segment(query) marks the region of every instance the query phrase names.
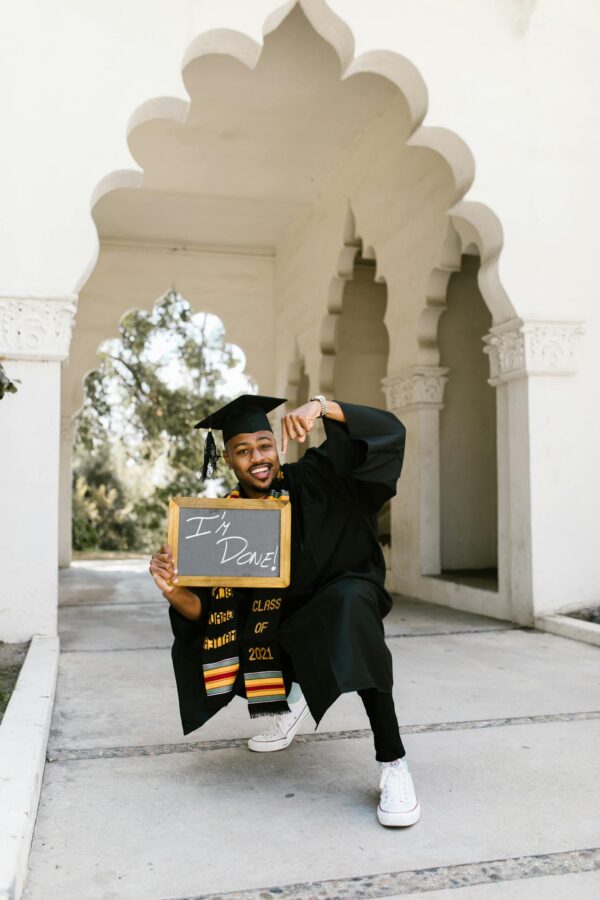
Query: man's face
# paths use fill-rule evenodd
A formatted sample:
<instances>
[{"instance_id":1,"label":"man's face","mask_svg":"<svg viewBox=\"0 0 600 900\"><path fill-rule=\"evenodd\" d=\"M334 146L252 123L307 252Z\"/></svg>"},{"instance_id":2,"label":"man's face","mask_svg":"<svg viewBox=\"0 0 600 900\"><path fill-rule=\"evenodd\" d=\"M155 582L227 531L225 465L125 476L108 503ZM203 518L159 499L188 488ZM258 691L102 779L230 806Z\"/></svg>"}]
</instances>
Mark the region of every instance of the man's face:
<instances>
[{"instance_id":1,"label":"man's face","mask_svg":"<svg viewBox=\"0 0 600 900\"><path fill-rule=\"evenodd\" d=\"M252 433L242 433L234 436L226 443L225 458L232 467L240 483L249 497L263 496L269 493L271 485L279 470L280 465L275 438L271 431L266 430Z\"/></svg>"}]
</instances>

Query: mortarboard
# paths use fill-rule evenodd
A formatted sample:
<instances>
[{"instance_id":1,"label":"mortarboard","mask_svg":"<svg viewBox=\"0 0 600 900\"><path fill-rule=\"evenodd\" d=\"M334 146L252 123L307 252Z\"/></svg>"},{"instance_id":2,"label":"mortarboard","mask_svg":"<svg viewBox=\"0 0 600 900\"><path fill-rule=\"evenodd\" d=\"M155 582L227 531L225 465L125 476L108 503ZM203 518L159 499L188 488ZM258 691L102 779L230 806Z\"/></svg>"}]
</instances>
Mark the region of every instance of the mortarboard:
<instances>
[{"instance_id":1,"label":"mortarboard","mask_svg":"<svg viewBox=\"0 0 600 900\"><path fill-rule=\"evenodd\" d=\"M212 429L222 430L224 443L237 434L254 432L264 430L273 431L266 414L287 401L285 398L277 398L259 395L244 394L212 413L196 424L193 428L209 428L209 433L205 442L202 480L206 479L208 473L213 474L218 460Z\"/></svg>"}]
</instances>

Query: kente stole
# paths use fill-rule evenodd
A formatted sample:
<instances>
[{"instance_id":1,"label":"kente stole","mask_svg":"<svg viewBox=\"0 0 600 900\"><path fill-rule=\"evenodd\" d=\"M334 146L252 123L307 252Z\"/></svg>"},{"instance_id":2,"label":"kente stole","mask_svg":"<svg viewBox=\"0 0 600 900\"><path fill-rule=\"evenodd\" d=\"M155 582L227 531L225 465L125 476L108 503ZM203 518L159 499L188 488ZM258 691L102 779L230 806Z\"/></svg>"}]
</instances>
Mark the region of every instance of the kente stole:
<instances>
[{"instance_id":1,"label":"kente stole","mask_svg":"<svg viewBox=\"0 0 600 900\"><path fill-rule=\"evenodd\" d=\"M290 679L285 679L281 669L279 648L276 636L285 589L212 587L208 604L208 615L202 650L202 666L208 706L219 708L229 701L241 671L250 716L274 715L289 711L286 697L290 687ZM281 469L269 495L274 498L289 495ZM246 625L240 635L240 610L243 604L247 608ZM239 489L231 492L229 498L240 497Z\"/></svg>"}]
</instances>

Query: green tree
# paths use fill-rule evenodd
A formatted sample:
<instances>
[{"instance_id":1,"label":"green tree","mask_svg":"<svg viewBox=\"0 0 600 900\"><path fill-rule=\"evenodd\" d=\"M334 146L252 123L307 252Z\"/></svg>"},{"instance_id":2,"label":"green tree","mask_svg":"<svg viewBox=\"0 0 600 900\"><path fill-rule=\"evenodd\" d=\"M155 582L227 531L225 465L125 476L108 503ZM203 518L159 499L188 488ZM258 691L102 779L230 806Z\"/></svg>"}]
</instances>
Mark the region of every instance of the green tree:
<instances>
[{"instance_id":1,"label":"green tree","mask_svg":"<svg viewBox=\"0 0 600 900\"><path fill-rule=\"evenodd\" d=\"M239 363L232 346L225 344L222 327L213 327L214 317L194 316L188 302L173 290L158 301L151 312L135 310L122 317L118 338L107 342L99 354L99 367L87 377L75 448L74 489L74 547L80 548L148 550L164 539L166 507L170 495L199 495L204 486L201 482L203 437L192 429L194 424L228 400L226 373Z\"/></svg>"},{"instance_id":2,"label":"green tree","mask_svg":"<svg viewBox=\"0 0 600 900\"><path fill-rule=\"evenodd\" d=\"M19 379L11 380L4 369L1 360L0 362L0 401L4 397L6 393L15 393L17 390L16 385L19 381Z\"/></svg>"},{"instance_id":3,"label":"green tree","mask_svg":"<svg viewBox=\"0 0 600 900\"><path fill-rule=\"evenodd\" d=\"M97 548L105 550L136 550L139 542L135 519L132 515L133 503L128 501L126 488L115 474L111 464L110 456L105 446L102 453L90 457L82 463L74 479L73 502L73 536L74 544L78 549Z\"/></svg>"}]
</instances>

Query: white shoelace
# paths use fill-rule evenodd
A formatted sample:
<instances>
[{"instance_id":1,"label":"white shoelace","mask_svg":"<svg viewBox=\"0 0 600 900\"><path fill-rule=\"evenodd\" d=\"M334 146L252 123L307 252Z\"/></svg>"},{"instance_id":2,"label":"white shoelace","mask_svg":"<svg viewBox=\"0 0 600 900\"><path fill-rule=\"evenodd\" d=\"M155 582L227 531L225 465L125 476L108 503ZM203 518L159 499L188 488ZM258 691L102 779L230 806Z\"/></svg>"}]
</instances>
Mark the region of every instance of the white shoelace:
<instances>
[{"instance_id":1,"label":"white shoelace","mask_svg":"<svg viewBox=\"0 0 600 900\"><path fill-rule=\"evenodd\" d=\"M283 738L287 737L289 731L305 711L307 705L303 699L292 704L290 712L280 714L276 717L272 726L255 737L259 740L267 740Z\"/></svg>"},{"instance_id":2,"label":"white shoelace","mask_svg":"<svg viewBox=\"0 0 600 900\"><path fill-rule=\"evenodd\" d=\"M386 766L382 772L380 782L380 787L382 791L381 803L383 807L409 804L412 800L410 788L410 776L407 770L401 766Z\"/></svg>"},{"instance_id":3,"label":"white shoelace","mask_svg":"<svg viewBox=\"0 0 600 900\"><path fill-rule=\"evenodd\" d=\"M285 736L285 732L282 728L280 722L280 717L277 717L274 725L270 729L260 733L257 738L266 740L271 739L276 739L281 738Z\"/></svg>"}]
</instances>

